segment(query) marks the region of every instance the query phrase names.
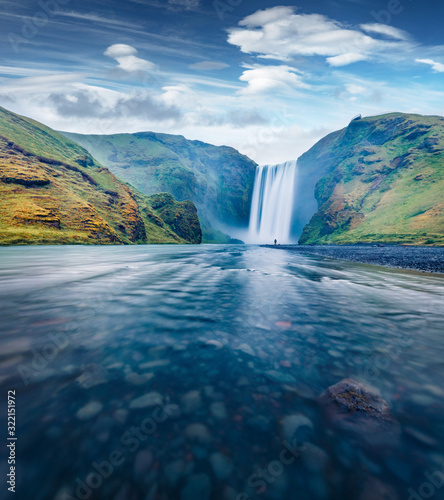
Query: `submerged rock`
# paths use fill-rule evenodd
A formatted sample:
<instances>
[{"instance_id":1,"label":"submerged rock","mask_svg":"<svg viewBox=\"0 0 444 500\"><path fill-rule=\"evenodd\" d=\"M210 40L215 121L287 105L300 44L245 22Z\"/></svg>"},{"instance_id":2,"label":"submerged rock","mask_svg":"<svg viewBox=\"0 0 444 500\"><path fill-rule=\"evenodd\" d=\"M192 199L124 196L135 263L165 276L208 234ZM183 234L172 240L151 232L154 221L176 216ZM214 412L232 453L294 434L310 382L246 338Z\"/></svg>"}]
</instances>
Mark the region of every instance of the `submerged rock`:
<instances>
[{"instance_id":1,"label":"submerged rock","mask_svg":"<svg viewBox=\"0 0 444 500\"><path fill-rule=\"evenodd\" d=\"M179 480L183 474L185 467L185 462L179 459L172 462L165 466L164 473L165 477L167 481L170 486L175 487Z\"/></svg>"},{"instance_id":2,"label":"submerged rock","mask_svg":"<svg viewBox=\"0 0 444 500\"><path fill-rule=\"evenodd\" d=\"M211 492L211 482L209 477L205 474L195 474L190 477L181 492L180 500L209 500Z\"/></svg>"},{"instance_id":3,"label":"submerged rock","mask_svg":"<svg viewBox=\"0 0 444 500\"><path fill-rule=\"evenodd\" d=\"M214 453L210 456L209 460L215 474L218 479L225 479L230 476L233 469L233 465L230 459L224 455L220 453Z\"/></svg>"},{"instance_id":4,"label":"submerged rock","mask_svg":"<svg viewBox=\"0 0 444 500\"><path fill-rule=\"evenodd\" d=\"M88 420L94 417L101 412L103 406L100 402L94 401L93 401L81 408L77 411L76 415L79 420Z\"/></svg>"},{"instance_id":5,"label":"submerged rock","mask_svg":"<svg viewBox=\"0 0 444 500\"><path fill-rule=\"evenodd\" d=\"M368 445L375 446L389 446L398 444L400 433L400 426L393 416L389 405L376 390L352 379L346 379L326 389L319 398L319 402L323 408L326 419L336 428L349 432L358 437Z\"/></svg>"},{"instance_id":6,"label":"submerged rock","mask_svg":"<svg viewBox=\"0 0 444 500\"><path fill-rule=\"evenodd\" d=\"M223 402L215 402L210 405L211 412L215 417L222 420L223 419L227 418L227 413L225 405Z\"/></svg>"},{"instance_id":7,"label":"submerged rock","mask_svg":"<svg viewBox=\"0 0 444 500\"><path fill-rule=\"evenodd\" d=\"M270 380L274 382L283 383L295 383L296 379L291 375L290 374L275 370L269 370L265 372L265 376Z\"/></svg>"},{"instance_id":8,"label":"submerged rock","mask_svg":"<svg viewBox=\"0 0 444 500\"><path fill-rule=\"evenodd\" d=\"M186 427L185 431L185 435L188 439L197 441L203 443L208 443L211 439L210 433L205 425L197 423L193 423L195 424L190 424Z\"/></svg>"},{"instance_id":9,"label":"submerged rock","mask_svg":"<svg viewBox=\"0 0 444 500\"><path fill-rule=\"evenodd\" d=\"M195 390L189 392L182 396L181 401L182 408L185 414L190 414L194 413L202 406L202 400L200 392L201 391Z\"/></svg>"},{"instance_id":10,"label":"submerged rock","mask_svg":"<svg viewBox=\"0 0 444 500\"><path fill-rule=\"evenodd\" d=\"M309 418L301 414L295 414L287 416L282 419L282 435L285 440L291 443L295 440L300 444L305 442L310 439L313 434L313 425Z\"/></svg>"},{"instance_id":11,"label":"submerged rock","mask_svg":"<svg viewBox=\"0 0 444 500\"><path fill-rule=\"evenodd\" d=\"M141 476L149 471L153 462L153 457L152 453L148 450L142 450L138 452L135 458L134 465L134 473L135 477Z\"/></svg>"},{"instance_id":12,"label":"submerged rock","mask_svg":"<svg viewBox=\"0 0 444 500\"><path fill-rule=\"evenodd\" d=\"M140 397L135 399L130 403L129 407L132 409L137 409L155 406L162 405L163 401L163 397L159 393L155 392L150 392Z\"/></svg>"}]
</instances>

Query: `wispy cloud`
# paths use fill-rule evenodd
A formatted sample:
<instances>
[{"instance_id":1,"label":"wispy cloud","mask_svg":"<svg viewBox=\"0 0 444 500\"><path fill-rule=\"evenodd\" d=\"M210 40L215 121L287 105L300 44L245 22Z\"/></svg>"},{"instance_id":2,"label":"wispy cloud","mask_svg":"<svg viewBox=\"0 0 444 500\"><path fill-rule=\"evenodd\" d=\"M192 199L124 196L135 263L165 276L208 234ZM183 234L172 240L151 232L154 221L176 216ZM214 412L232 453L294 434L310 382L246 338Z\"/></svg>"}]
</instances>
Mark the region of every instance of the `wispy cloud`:
<instances>
[{"instance_id":1,"label":"wispy cloud","mask_svg":"<svg viewBox=\"0 0 444 500\"><path fill-rule=\"evenodd\" d=\"M218 70L226 68L230 67L228 66L230 65L222 62L212 61L203 61L201 62L195 63L190 65L189 68L198 70L207 71Z\"/></svg>"},{"instance_id":2,"label":"wispy cloud","mask_svg":"<svg viewBox=\"0 0 444 500\"><path fill-rule=\"evenodd\" d=\"M416 59L416 62L425 64L430 65L435 72L440 72L438 73L444 72L444 64L439 62L437 62L431 59Z\"/></svg>"},{"instance_id":3,"label":"wispy cloud","mask_svg":"<svg viewBox=\"0 0 444 500\"><path fill-rule=\"evenodd\" d=\"M113 27L141 29L141 25L136 23L125 21L121 19L114 19L101 16L97 14L89 13L84 13L72 11L62 11L58 12L58 16L60 16L72 19L77 20L87 21L96 24L112 25Z\"/></svg>"},{"instance_id":4,"label":"wispy cloud","mask_svg":"<svg viewBox=\"0 0 444 500\"><path fill-rule=\"evenodd\" d=\"M410 35L404 31L389 25L376 23L371 24L361 24L360 28L367 33L371 33L385 36L392 39L399 40L407 41L411 39Z\"/></svg>"}]
</instances>

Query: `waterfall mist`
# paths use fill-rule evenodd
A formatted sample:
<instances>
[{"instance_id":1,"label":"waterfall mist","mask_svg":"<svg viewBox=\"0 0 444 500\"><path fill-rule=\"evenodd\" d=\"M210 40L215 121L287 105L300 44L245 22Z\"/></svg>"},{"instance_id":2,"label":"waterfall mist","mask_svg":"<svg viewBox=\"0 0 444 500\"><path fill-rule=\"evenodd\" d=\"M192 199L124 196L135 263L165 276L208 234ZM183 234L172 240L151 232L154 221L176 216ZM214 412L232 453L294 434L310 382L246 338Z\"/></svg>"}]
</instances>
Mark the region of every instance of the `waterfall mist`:
<instances>
[{"instance_id":1,"label":"waterfall mist","mask_svg":"<svg viewBox=\"0 0 444 500\"><path fill-rule=\"evenodd\" d=\"M256 171L249 227L249 239L251 243L272 243L276 238L279 243L292 243L290 235L296 182L297 161L290 161L282 164L270 166L258 166Z\"/></svg>"}]
</instances>

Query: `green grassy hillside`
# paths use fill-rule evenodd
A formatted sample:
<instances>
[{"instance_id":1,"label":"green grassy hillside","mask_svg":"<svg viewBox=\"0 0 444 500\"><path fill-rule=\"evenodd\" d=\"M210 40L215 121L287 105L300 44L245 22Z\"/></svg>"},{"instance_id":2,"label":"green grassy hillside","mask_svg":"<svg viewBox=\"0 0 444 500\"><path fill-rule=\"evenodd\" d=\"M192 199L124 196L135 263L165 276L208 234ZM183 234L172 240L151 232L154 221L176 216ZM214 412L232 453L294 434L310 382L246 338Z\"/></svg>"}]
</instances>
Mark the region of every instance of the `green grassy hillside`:
<instances>
[{"instance_id":1,"label":"green grassy hillside","mask_svg":"<svg viewBox=\"0 0 444 500\"><path fill-rule=\"evenodd\" d=\"M444 118L395 113L352 121L347 128L329 135L317 144L298 161L303 176L323 176L316 184L315 195L318 205L318 210L305 227L300 240L300 244L344 244L377 242L430 245L444 245Z\"/></svg>"},{"instance_id":2,"label":"green grassy hillside","mask_svg":"<svg viewBox=\"0 0 444 500\"><path fill-rule=\"evenodd\" d=\"M85 148L104 165L120 178L128 182L142 192L148 195L158 192L168 192L179 200L189 199L196 203L206 242L226 242L230 239L218 229L228 226L247 227L249 216L256 164L251 160L230 147L218 147L198 141L190 141L181 136L146 132L144 133L108 135L84 135L68 133L63 134Z\"/></svg>"},{"instance_id":3,"label":"green grassy hillside","mask_svg":"<svg viewBox=\"0 0 444 500\"><path fill-rule=\"evenodd\" d=\"M177 202L171 197L166 198L164 205L168 205L168 217L164 216L165 206L158 210L158 197L146 197L119 180L107 169L103 167L84 149L62 135L39 123L0 108L0 244L70 244L75 243L104 244L157 243L200 243L201 233L196 209L191 202Z\"/></svg>"}]
</instances>

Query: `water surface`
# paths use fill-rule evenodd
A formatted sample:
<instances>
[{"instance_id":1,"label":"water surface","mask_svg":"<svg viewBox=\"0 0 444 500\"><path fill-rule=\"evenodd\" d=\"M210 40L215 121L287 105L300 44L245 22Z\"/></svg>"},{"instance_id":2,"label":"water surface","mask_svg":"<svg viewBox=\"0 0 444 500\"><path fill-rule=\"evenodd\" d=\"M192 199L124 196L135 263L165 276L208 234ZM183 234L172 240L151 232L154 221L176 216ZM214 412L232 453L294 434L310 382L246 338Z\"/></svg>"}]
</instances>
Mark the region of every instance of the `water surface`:
<instances>
[{"instance_id":1,"label":"water surface","mask_svg":"<svg viewBox=\"0 0 444 500\"><path fill-rule=\"evenodd\" d=\"M18 404L18 490L20 499L195 500L298 499L407 499L415 492L427 493L427 475L444 469L444 278L251 246L203 246L79 247L25 247L0 249L1 364L0 368L1 394L16 388ZM325 418L317 398L328 387L348 377L377 388L389 404L401 430L383 443L368 443L335 428ZM301 446L297 453L285 455L286 443L296 437ZM444 487L433 486L433 498L444 498Z\"/></svg>"}]
</instances>

